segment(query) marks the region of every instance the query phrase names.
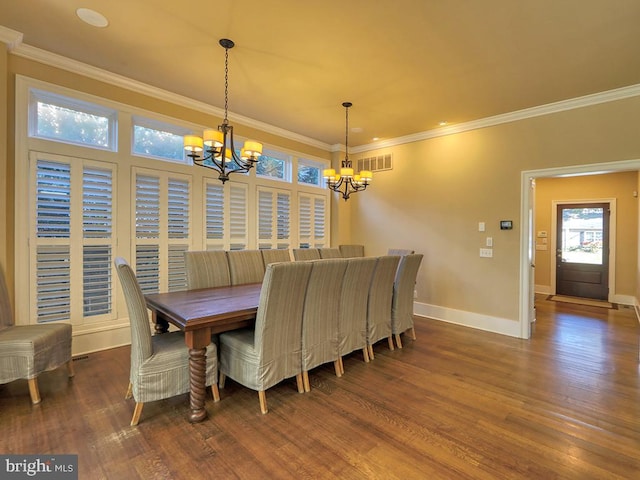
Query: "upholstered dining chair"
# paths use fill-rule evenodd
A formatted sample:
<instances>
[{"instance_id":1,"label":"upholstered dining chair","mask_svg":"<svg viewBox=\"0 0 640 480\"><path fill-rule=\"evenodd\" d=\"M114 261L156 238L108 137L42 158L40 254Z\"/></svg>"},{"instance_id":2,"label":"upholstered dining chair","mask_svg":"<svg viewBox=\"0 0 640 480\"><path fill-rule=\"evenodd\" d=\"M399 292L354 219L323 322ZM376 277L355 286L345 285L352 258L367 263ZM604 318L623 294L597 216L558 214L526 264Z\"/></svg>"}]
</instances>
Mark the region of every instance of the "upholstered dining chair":
<instances>
[{"instance_id":1,"label":"upholstered dining chair","mask_svg":"<svg viewBox=\"0 0 640 480\"><path fill-rule=\"evenodd\" d=\"M214 250L212 251L189 251L185 252L185 261L187 277L187 289L193 289L207 288L231 285L231 280L227 256L227 252L223 250Z\"/></svg>"},{"instance_id":2,"label":"upholstered dining chair","mask_svg":"<svg viewBox=\"0 0 640 480\"><path fill-rule=\"evenodd\" d=\"M367 343L367 313L368 299L373 273L376 267L378 257L363 257L346 259L347 265L343 279L339 307L338 336L341 371L344 375L344 366L342 357L361 348L364 361L369 362Z\"/></svg>"},{"instance_id":3,"label":"upholstered dining chair","mask_svg":"<svg viewBox=\"0 0 640 480\"><path fill-rule=\"evenodd\" d=\"M129 386L125 398L134 398L136 404L131 421L132 427L139 423L144 403L170 398L190 391L189 370L189 351L185 343L184 334L178 331L152 335L145 300L135 274L129 264L123 258L119 257L113 261L123 290L129 316L131 331L131 361ZM207 348L206 385L211 387L214 401L219 401L217 352L216 345L212 342Z\"/></svg>"},{"instance_id":4,"label":"upholstered dining chair","mask_svg":"<svg viewBox=\"0 0 640 480\"><path fill-rule=\"evenodd\" d=\"M296 377L298 392L304 393L301 365L301 340L302 316L308 279L313 265L309 262L283 262L269 264L266 269L261 291L256 318L255 327L222 333L219 337L220 345L220 388L224 387L226 376L245 386L258 392L261 412L266 415L268 409L265 391L286 378Z\"/></svg>"},{"instance_id":5,"label":"upholstered dining chair","mask_svg":"<svg viewBox=\"0 0 640 480\"><path fill-rule=\"evenodd\" d=\"M393 288L397 267L401 257L396 255L390 256L379 256L372 279L368 297L367 322L367 343L370 360L374 359L373 345L378 341L387 337L390 350L394 350L391 328L391 312L393 293Z\"/></svg>"},{"instance_id":6,"label":"upholstered dining chair","mask_svg":"<svg viewBox=\"0 0 640 480\"><path fill-rule=\"evenodd\" d=\"M333 362L336 374L339 378L343 374L339 362L338 336L339 304L344 274L347 264L347 260L343 259L314 260L307 287L302 318L302 369L305 392L310 392L309 370L326 363Z\"/></svg>"},{"instance_id":7,"label":"upholstered dining chair","mask_svg":"<svg viewBox=\"0 0 640 480\"><path fill-rule=\"evenodd\" d=\"M284 262L291 261L291 255L288 249L262 249L261 251L265 268L266 270L266 266L271 263Z\"/></svg>"},{"instance_id":8,"label":"upholstered dining chair","mask_svg":"<svg viewBox=\"0 0 640 480\"><path fill-rule=\"evenodd\" d=\"M262 282L265 272L265 268L262 254L260 250L229 250L227 254L231 278L231 284L235 285Z\"/></svg>"},{"instance_id":9,"label":"upholstered dining chair","mask_svg":"<svg viewBox=\"0 0 640 480\"><path fill-rule=\"evenodd\" d=\"M414 254L415 252L414 250L408 249L392 248L388 249L387 255L396 256L402 256L410 254Z\"/></svg>"},{"instance_id":10,"label":"upholstered dining chair","mask_svg":"<svg viewBox=\"0 0 640 480\"><path fill-rule=\"evenodd\" d=\"M321 259L340 258L342 258L342 255L339 249L340 248L319 248L318 251Z\"/></svg>"},{"instance_id":11,"label":"upholstered dining chair","mask_svg":"<svg viewBox=\"0 0 640 480\"><path fill-rule=\"evenodd\" d=\"M364 257L364 245L348 244L339 245L339 249L343 258Z\"/></svg>"},{"instance_id":12,"label":"upholstered dining chair","mask_svg":"<svg viewBox=\"0 0 640 480\"><path fill-rule=\"evenodd\" d=\"M55 369L66 364L69 377L74 377L74 372L72 362L72 325L63 323L52 323L32 325L14 325L13 313L10 302L4 271L0 265L0 385L20 379L27 379L32 404L38 404L41 400L38 384L38 376L43 372Z\"/></svg>"},{"instance_id":13,"label":"upholstered dining chair","mask_svg":"<svg viewBox=\"0 0 640 480\"><path fill-rule=\"evenodd\" d=\"M413 319L413 295L418 271L423 258L423 254L410 254L402 257L399 263L394 283L391 316L392 333L395 337L397 346L402 349L401 334L409 330L414 341L416 338Z\"/></svg>"},{"instance_id":14,"label":"upholstered dining chair","mask_svg":"<svg viewBox=\"0 0 640 480\"><path fill-rule=\"evenodd\" d=\"M293 250L293 256L295 261L302 261L315 260L320 259L319 249L315 248L297 248Z\"/></svg>"}]
</instances>

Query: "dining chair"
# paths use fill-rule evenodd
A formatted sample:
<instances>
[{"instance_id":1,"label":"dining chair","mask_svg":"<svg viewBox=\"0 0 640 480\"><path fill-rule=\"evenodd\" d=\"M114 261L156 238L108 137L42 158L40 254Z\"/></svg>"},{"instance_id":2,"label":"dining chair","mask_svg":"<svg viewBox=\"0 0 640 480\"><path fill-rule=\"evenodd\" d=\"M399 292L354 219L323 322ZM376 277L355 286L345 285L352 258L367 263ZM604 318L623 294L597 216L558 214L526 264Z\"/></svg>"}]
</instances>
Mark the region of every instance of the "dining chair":
<instances>
[{"instance_id":1,"label":"dining chair","mask_svg":"<svg viewBox=\"0 0 640 480\"><path fill-rule=\"evenodd\" d=\"M282 262L286 262L291 261L291 255L288 249L263 249L261 251L264 265L265 269L268 264L273 263Z\"/></svg>"},{"instance_id":2,"label":"dining chair","mask_svg":"<svg viewBox=\"0 0 640 480\"><path fill-rule=\"evenodd\" d=\"M377 257L364 257L347 259L347 264L343 279L339 305L338 336L341 374L344 374L343 357L348 354L358 349L362 350L364 362L369 362L369 358L367 346L367 317L368 299L372 278L378 259Z\"/></svg>"},{"instance_id":3,"label":"dining chair","mask_svg":"<svg viewBox=\"0 0 640 480\"><path fill-rule=\"evenodd\" d=\"M410 254L402 257L399 263L394 283L391 316L392 333L395 337L398 348L402 348L401 334L409 330L411 333L412 340L416 340L413 318L413 307L414 299L413 295L415 287L417 274L423 258L423 254Z\"/></svg>"},{"instance_id":4,"label":"dining chair","mask_svg":"<svg viewBox=\"0 0 640 480\"><path fill-rule=\"evenodd\" d=\"M262 282L265 272L265 268L262 254L260 250L231 250L227 252L231 281L231 285L235 285Z\"/></svg>"},{"instance_id":5,"label":"dining chair","mask_svg":"<svg viewBox=\"0 0 640 480\"><path fill-rule=\"evenodd\" d=\"M227 252L223 250L213 250L211 251L189 251L185 252L185 261L187 277L187 289L193 289L207 288L231 285L231 280L227 256Z\"/></svg>"},{"instance_id":6,"label":"dining chair","mask_svg":"<svg viewBox=\"0 0 640 480\"><path fill-rule=\"evenodd\" d=\"M72 362L72 325L64 323L45 323L33 325L15 325L6 282L4 271L0 265L0 385L21 379L27 379L32 404L38 404L41 400L38 383L38 377L41 373L55 369L66 364L69 377L74 377L74 372Z\"/></svg>"},{"instance_id":7,"label":"dining chair","mask_svg":"<svg viewBox=\"0 0 640 480\"><path fill-rule=\"evenodd\" d=\"M393 288L397 267L401 257L396 255L390 256L379 256L373 275L368 297L367 320L367 343L370 360L374 359L373 345L378 341L387 337L390 350L394 350L391 329L391 312L393 293Z\"/></svg>"},{"instance_id":8,"label":"dining chair","mask_svg":"<svg viewBox=\"0 0 640 480\"><path fill-rule=\"evenodd\" d=\"M268 264L264 276L254 328L248 328L219 334L220 348L220 388L224 387L226 376L245 386L258 392L261 412L265 415L268 411L266 396L266 390L287 378L296 377L298 391L303 394L304 388L302 379L301 344L302 316L307 285L312 266L311 262L284 262Z\"/></svg>"},{"instance_id":9,"label":"dining chair","mask_svg":"<svg viewBox=\"0 0 640 480\"><path fill-rule=\"evenodd\" d=\"M344 274L348 261L344 259L329 259L312 261L312 267L306 291L302 321L302 370L305 392L310 392L309 370L326 363L333 362L336 375L340 377L342 373L339 361L338 335L339 305Z\"/></svg>"},{"instance_id":10,"label":"dining chair","mask_svg":"<svg viewBox=\"0 0 640 480\"><path fill-rule=\"evenodd\" d=\"M129 384L125 399L134 398L136 404L131 421L132 427L139 423L144 403L173 397L190 391L189 364L189 350L185 343L184 333L177 331L152 335L146 303L135 274L125 259L117 257L114 262L124 295L127 307L131 329L131 360ZM219 401L217 352L216 345L212 342L206 349L206 386L211 386L214 401Z\"/></svg>"},{"instance_id":11,"label":"dining chair","mask_svg":"<svg viewBox=\"0 0 640 480\"><path fill-rule=\"evenodd\" d=\"M318 251L321 259L340 258L342 258L342 255L339 249L340 248L319 248Z\"/></svg>"},{"instance_id":12,"label":"dining chair","mask_svg":"<svg viewBox=\"0 0 640 480\"><path fill-rule=\"evenodd\" d=\"M396 256L402 256L412 254L416 253L415 252L414 250L406 249L405 249L392 248L388 249L387 255Z\"/></svg>"},{"instance_id":13,"label":"dining chair","mask_svg":"<svg viewBox=\"0 0 640 480\"><path fill-rule=\"evenodd\" d=\"M364 245L348 244L343 245L339 245L339 249L343 258L364 257Z\"/></svg>"},{"instance_id":14,"label":"dining chair","mask_svg":"<svg viewBox=\"0 0 640 480\"><path fill-rule=\"evenodd\" d=\"M317 248L298 248L293 250L293 256L295 261L300 261L315 260L320 259L320 255Z\"/></svg>"}]
</instances>

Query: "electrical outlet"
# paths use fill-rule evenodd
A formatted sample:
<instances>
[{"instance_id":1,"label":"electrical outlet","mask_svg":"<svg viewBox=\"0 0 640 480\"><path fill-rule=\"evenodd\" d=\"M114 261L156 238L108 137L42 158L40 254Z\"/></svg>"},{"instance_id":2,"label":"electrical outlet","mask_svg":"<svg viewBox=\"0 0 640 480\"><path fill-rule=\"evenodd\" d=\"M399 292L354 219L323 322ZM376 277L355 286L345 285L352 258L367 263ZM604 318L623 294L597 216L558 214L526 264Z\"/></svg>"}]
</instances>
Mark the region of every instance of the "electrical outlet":
<instances>
[{"instance_id":1,"label":"electrical outlet","mask_svg":"<svg viewBox=\"0 0 640 480\"><path fill-rule=\"evenodd\" d=\"M480 257L491 258L493 255L493 250L490 248L480 248Z\"/></svg>"}]
</instances>

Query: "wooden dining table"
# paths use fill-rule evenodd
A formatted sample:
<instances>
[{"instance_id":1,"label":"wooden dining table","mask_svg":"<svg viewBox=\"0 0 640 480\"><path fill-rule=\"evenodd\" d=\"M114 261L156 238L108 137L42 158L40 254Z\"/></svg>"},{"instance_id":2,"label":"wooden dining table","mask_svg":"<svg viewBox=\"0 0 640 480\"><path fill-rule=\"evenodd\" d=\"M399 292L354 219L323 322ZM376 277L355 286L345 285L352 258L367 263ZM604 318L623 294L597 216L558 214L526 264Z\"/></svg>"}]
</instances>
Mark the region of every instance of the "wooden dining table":
<instances>
[{"instance_id":1,"label":"wooden dining table","mask_svg":"<svg viewBox=\"0 0 640 480\"><path fill-rule=\"evenodd\" d=\"M157 335L166 332L171 324L185 332L185 342L189 350L190 402L189 422L200 422L208 417L205 407L206 385L206 349L213 339L211 335L254 325L262 283L247 284L145 295L147 306L152 312Z\"/></svg>"}]
</instances>

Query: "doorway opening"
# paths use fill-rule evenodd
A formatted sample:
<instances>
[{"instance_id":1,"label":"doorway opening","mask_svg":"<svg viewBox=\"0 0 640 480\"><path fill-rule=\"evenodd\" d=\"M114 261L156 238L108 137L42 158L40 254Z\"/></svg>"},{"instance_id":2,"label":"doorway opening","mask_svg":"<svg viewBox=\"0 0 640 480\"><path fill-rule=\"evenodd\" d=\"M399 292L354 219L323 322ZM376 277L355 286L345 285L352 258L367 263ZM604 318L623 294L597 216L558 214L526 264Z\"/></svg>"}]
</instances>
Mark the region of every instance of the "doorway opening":
<instances>
[{"instance_id":1,"label":"doorway opening","mask_svg":"<svg viewBox=\"0 0 640 480\"><path fill-rule=\"evenodd\" d=\"M523 171L521 175L521 214L522 224L520 242L520 301L519 316L520 338L530 338L532 323L535 319L534 301L535 301L533 269L535 265L535 222L532 218L535 200L535 188L531 187L539 178L602 174L630 171L640 171L640 159L621 161L588 165L564 167L527 171ZM556 284L556 276L552 275L552 288L555 292ZM552 261L552 268L556 269L555 254ZM611 228L610 234L615 234L615 230ZM610 283L609 287L614 287Z\"/></svg>"}]
</instances>

